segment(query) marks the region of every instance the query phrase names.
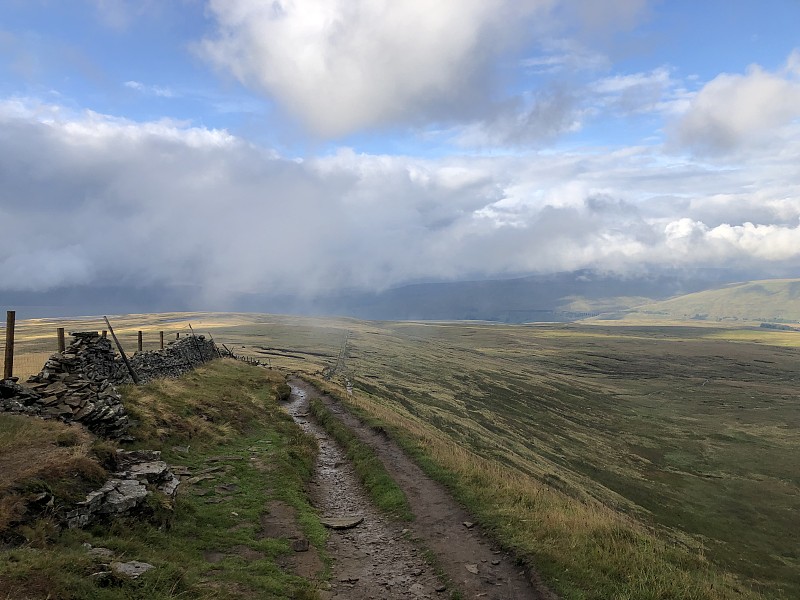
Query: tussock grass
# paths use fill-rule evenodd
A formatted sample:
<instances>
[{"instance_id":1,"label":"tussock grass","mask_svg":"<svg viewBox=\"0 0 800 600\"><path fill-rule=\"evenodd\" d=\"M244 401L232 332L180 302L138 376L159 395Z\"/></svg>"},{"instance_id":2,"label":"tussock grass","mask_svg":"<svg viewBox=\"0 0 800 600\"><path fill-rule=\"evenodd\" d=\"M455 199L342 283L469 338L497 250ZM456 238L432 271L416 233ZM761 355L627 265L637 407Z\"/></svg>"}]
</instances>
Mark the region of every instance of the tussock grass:
<instances>
[{"instance_id":1,"label":"tussock grass","mask_svg":"<svg viewBox=\"0 0 800 600\"><path fill-rule=\"evenodd\" d=\"M273 403L276 388L285 383L281 374L263 369L255 369L248 365L231 359L212 362L177 379L157 379L143 386L123 386L122 391L126 408L136 424L131 432L141 446L198 444L205 446L230 441L258 426L264 418L267 405Z\"/></svg>"},{"instance_id":2,"label":"tussock grass","mask_svg":"<svg viewBox=\"0 0 800 600\"><path fill-rule=\"evenodd\" d=\"M54 496L52 511L80 498L105 478L106 472L91 453L92 436L80 427L18 415L0 414L0 537L19 537L16 533L12 536L11 525L26 518L26 499L46 491Z\"/></svg>"}]
</instances>

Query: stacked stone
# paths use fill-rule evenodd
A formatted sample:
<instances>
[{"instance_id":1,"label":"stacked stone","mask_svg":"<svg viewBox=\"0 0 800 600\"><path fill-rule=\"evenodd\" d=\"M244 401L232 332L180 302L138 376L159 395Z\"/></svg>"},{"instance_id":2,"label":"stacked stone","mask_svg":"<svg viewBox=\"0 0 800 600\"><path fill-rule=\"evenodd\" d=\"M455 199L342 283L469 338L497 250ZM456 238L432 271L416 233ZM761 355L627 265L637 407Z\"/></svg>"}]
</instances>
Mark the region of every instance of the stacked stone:
<instances>
[{"instance_id":1,"label":"stacked stone","mask_svg":"<svg viewBox=\"0 0 800 600\"><path fill-rule=\"evenodd\" d=\"M9 379L4 379L0 380L0 412L11 412L32 415L38 414L38 407L37 403L40 399L40 396L29 389L18 384L16 377Z\"/></svg>"},{"instance_id":2,"label":"stacked stone","mask_svg":"<svg viewBox=\"0 0 800 600\"><path fill-rule=\"evenodd\" d=\"M142 383L158 378L175 378L218 356L216 347L213 342L201 336L188 336L172 342L162 350L138 352L131 358L130 363Z\"/></svg>"},{"instance_id":3,"label":"stacked stone","mask_svg":"<svg viewBox=\"0 0 800 600\"><path fill-rule=\"evenodd\" d=\"M123 380L109 343L95 332L73 333L75 339L64 352L51 355L38 375L28 378L28 389L18 386L17 395L0 403L0 410L39 415L46 418L56 418L66 422L76 421L86 425L91 432L116 439L125 436L129 427L129 421L120 396L112 382Z\"/></svg>"},{"instance_id":4,"label":"stacked stone","mask_svg":"<svg viewBox=\"0 0 800 600\"><path fill-rule=\"evenodd\" d=\"M97 332L76 332L71 334L75 338L63 355L64 359L71 362L77 361L78 368L88 380L96 382L103 382L107 381L115 385L131 382L130 376L121 360L117 358L109 340L100 336Z\"/></svg>"},{"instance_id":5,"label":"stacked stone","mask_svg":"<svg viewBox=\"0 0 800 600\"><path fill-rule=\"evenodd\" d=\"M148 450L128 451L118 450L117 455L119 470L99 489L90 493L84 501L79 503L76 508L67 514L68 527L83 527L100 518L109 517L129 516L135 513L149 495L155 491L164 495L170 500L174 500L180 481L172 472L166 462L161 460L159 451Z\"/></svg>"}]
</instances>

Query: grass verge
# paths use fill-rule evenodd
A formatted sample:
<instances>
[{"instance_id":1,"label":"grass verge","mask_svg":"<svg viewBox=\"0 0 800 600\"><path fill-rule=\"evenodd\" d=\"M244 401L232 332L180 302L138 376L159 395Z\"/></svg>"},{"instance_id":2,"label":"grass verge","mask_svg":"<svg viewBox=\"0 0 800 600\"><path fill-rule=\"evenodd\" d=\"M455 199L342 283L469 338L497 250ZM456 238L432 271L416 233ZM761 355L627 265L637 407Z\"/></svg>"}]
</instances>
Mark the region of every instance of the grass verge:
<instances>
[{"instance_id":1,"label":"grass verge","mask_svg":"<svg viewBox=\"0 0 800 600\"><path fill-rule=\"evenodd\" d=\"M0 551L0 598L141 599L190 598L227 599L240 598L317 598L314 582L288 569L295 554L287 538L266 536L262 520L274 502L290 508L298 529L321 557L317 568L324 573L326 564L323 551L326 535L303 491L313 471L316 446L275 403L275 391L282 378L279 374L233 361L215 361L178 380L164 380L125 390L124 402L138 422L134 431L138 447L158 449L170 464L183 466L192 477L184 476L174 508L151 502L149 519L123 520L91 526L86 529L54 532L43 519L31 525L42 532L37 542ZM151 563L156 568L133 580L94 575L108 570L108 562L134 560ZM84 544L110 549L111 557L99 557L88 552Z\"/></svg>"}]
</instances>

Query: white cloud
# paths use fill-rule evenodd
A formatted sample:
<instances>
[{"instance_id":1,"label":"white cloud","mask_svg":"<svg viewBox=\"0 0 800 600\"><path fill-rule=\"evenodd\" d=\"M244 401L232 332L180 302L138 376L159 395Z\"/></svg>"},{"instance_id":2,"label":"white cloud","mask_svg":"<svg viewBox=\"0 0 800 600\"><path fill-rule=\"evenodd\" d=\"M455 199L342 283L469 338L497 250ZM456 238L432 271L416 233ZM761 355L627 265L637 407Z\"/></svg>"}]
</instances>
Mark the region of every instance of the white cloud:
<instances>
[{"instance_id":1,"label":"white cloud","mask_svg":"<svg viewBox=\"0 0 800 600\"><path fill-rule=\"evenodd\" d=\"M587 91L588 102L594 107L594 113L606 116L610 113L629 115L648 113L655 113L669 117L686 112L691 96L680 81L673 77L672 69L668 66L663 65L647 72L619 74L599 79L589 84Z\"/></svg>"},{"instance_id":2,"label":"white cloud","mask_svg":"<svg viewBox=\"0 0 800 600\"><path fill-rule=\"evenodd\" d=\"M605 70L611 67L611 61L607 56L584 46L574 39L566 39L545 40L542 44L542 52L519 61L521 66L534 72L544 74L551 74L560 73L568 70L573 73L577 71L598 71Z\"/></svg>"},{"instance_id":3,"label":"white cloud","mask_svg":"<svg viewBox=\"0 0 800 600\"><path fill-rule=\"evenodd\" d=\"M661 89L669 86L671 81L669 69L665 67L661 67L646 73L637 73L622 75L616 75L602 79L594 83L592 87L594 91L603 94L619 94L643 88L650 88L655 87Z\"/></svg>"},{"instance_id":4,"label":"white cloud","mask_svg":"<svg viewBox=\"0 0 800 600\"><path fill-rule=\"evenodd\" d=\"M481 119L455 128L450 132L455 143L463 147L537 147L567 132L580 130L584 110L580 105L575 90L564 87L553 86L540 92L524 94L497 107L496 112Z\"/></svg>"},{"instance_id":5,"label":"white cloud","mask_svg":"<svg viewBox=\"0 0 800 600\"><path fill-rule=\"evenodd\" d=\"M0 241L0 289L47 289L71 283L96 284L104 282L161 286L196 283L217 303L243 292L311 294L346 288L379 289L413 280L597 267L621 271L653 264L718 266L796 264L800 250L800 179L794 155L767 156L737 169L717 169L682 163L650 148L594 149L571 153L543 153L512 157L457 157L433 159L359 154L347 149L320 158L288 159L223 132L172 121L137 122L16 98L0 102L0 218L15 225Z\"/></svg>"},{"instance_id":6,"label":"white cloud","mask_svg":"<svg viewBox=\"0 0 800 600\"><path fill-rule=\"evenodd\" d=\"M748 145L768 145L777 140L783 141L780 135L782 129L800 117L800 75L797 71L797 50L789 57L785 68L777 72L770 72L757 65L751 66L745 74L721 74L706 84L692 99L685 114L675 123L672 134L675 142L700 154L723 154L737 151Z\"/></svg>"},{"instance_id":7,"label":"white cloud","mask_svg":"<svg viewBox=\"0 0 800 600\"><path fill-rule=\"evenodd\" d=\"M146 85L137 81L131 80L123 83L124 87L131 89L143 94L166 98L173 98L176 94L169 88L156 85Z\"/></svg>"},{"instance_id":8,"label":"white cloud","mask_svg":"<svg viewBox=\"0 0 800 600\"><path fill-rule=\"evenodd\" d=\"M796 261L800 256L800 223L796 227L779 225L759 225L747 222L740 225L722 224L712 228L701 222L685 218L667 224L664 230L666 248L672 253L671 260L680 264L693 263L699 260L713 261L722 259L729 261L747 262L752 263L760 260L772 262L783 262Z\"/></svg>"},{"instance_id":9,"label":"white cloud","mask_svg":"<svg viewBox=\"0 0 800 600\"><path fill-rule=\"evenodd\" d=\"M209 0L209 13L218 21L218 36L204 40L197 50L216 67L231 74L246 85L267 93L319 135L337 136L365 128L397 123L417 123L467 114L490 100L489 63L526 33L529 17L548 4L550 0L469 0L434 2L423 0L392 1L388 0L283 0L269 3L252 0Z\"/></svg>"}]
</instances>

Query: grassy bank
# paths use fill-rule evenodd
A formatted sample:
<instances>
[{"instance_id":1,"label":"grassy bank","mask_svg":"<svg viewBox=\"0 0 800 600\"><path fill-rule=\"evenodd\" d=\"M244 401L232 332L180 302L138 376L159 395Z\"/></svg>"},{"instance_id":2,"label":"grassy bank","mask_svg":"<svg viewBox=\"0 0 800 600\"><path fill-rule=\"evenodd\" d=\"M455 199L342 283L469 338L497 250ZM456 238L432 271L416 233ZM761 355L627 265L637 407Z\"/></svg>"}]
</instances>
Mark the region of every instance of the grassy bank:
<instances>
[{"instance_id":1,"label":"grassy bank","mask_svg":"<svg viewBox=\"0 0 800 600\"><path fill-rule=\"evenodd\" d=\"M304 488L312 472L316 446L277 406L274 392L283 379L280 375L232 361L216 361L178 380L164 380L124 390L124 401L135 421L136 447L159 449L170 464L183 466L192 477L184 477L174 510L153 501L148 518L95 525L84 530L46 531L20 547L0 551L0 598L81 598L104 599L127 598L316 598L312 582L287 568L294 554L288 538L266 536L263 524L270 507L283 506L294 517L299 532L311 542L312 548L323 549L326 534L306 499ZM110 560L147 562L157 567L134 581L111 577L94 577ZM113 559L100 559L87 552L84 544L107 548L113 553ZM324 560L317 566L325 570Z\"/></svg>"}]
</instances>

